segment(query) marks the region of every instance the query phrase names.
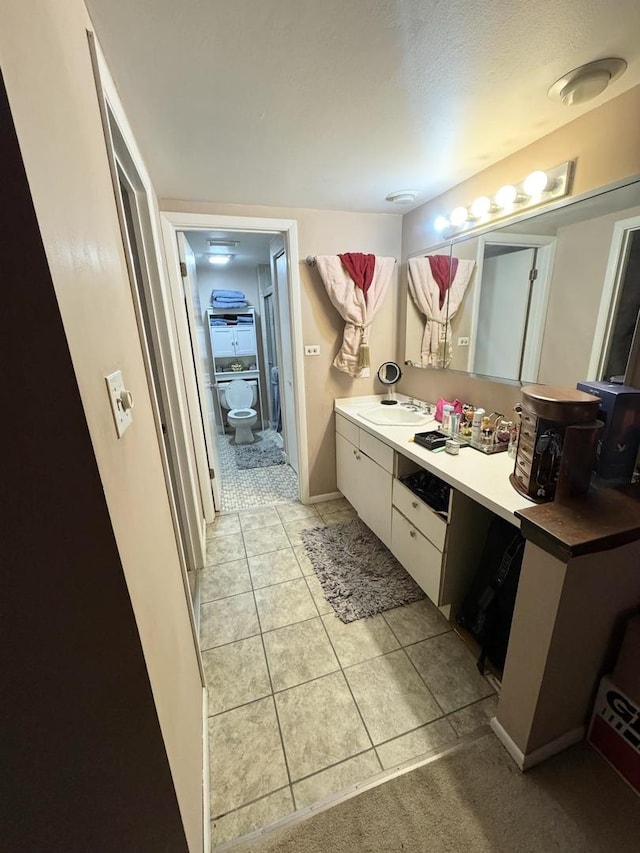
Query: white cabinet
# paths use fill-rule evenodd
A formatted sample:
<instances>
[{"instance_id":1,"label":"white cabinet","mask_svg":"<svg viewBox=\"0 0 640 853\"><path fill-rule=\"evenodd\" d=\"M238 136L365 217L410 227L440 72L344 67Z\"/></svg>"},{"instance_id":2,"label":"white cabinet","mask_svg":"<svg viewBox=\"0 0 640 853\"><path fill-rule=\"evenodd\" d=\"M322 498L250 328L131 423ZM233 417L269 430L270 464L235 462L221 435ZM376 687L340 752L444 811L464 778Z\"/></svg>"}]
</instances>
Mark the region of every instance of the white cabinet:
<instances>
[{"instance_id":1,"label":"white cabinet","mask_svg":"<svg viewBox=\"0 0 640 853\"><path fill-rule=\"evenodd\" d=\"M354 507L363 521L387 546L433 602L442 608L450 604L454 612L469 588L492 515L492 511L451 487L447 516L436 512L399 479L419 469L417 464L350 420L336 413L336 455L338 488Z\"/></svg>"},{"instance_id":2,"label":"white cabinet","mask_svg":"<svg viewBox=\"0 0 640 853\"><path fill-rule=\"evenodd\" d=\"M357 445L339 433L336 434L337 483L339 489L356 510L359 516L365 523L388 547L391 543L391 515L392 473L382 467L360 448L358 430L356 426Z\"/></svg>"},{"instance_id":3,"label":"white cabinet","mask_svg":"<svg viewBox=\"0 0 640 853\"><path fill-rule=\"evenodd\" d=\"M211 340L214 359L238 356L257 356L255 327L251 324L233 326L211 326Z\"/></svg>"}]
</instances>

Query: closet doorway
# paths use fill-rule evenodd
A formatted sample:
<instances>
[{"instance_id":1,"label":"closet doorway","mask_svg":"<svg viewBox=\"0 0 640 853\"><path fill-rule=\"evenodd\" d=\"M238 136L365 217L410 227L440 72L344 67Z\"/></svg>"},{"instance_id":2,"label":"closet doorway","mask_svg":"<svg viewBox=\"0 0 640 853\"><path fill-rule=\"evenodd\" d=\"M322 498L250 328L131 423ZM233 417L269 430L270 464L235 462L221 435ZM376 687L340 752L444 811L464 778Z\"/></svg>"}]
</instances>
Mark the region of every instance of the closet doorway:
<instances>
[{"instance_id":1,"label":"closet doorway","mask_svg":"<svg viewBox=\"0 0 640 853\"><path fill-rule=\"evenodd\" d=\"M301 435L305 430L301 359L294 356L302 351L295 237L295 223L278 220L250 220L191 214L161 214L169 272L174 288L179 288L189 317L190 340L183 345L189 348L201 407L201 419L207 433L207 464L211 472L216 511L229 512L308 497L307 464L299 449L307 446Z\"/></svg>"}]
</instances>

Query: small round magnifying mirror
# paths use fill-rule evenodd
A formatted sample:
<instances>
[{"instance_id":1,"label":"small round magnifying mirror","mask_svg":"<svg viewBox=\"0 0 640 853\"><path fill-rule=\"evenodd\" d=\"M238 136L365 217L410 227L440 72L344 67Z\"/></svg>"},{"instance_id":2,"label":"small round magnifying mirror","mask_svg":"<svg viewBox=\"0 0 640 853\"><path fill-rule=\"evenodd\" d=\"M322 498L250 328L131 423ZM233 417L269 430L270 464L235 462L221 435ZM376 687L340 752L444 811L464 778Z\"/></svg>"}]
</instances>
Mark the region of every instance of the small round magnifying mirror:
<instances>
[{"instance_id":1,"label":"small round magnifying mirror","mask_svg":"<svg viewBox=\"0 0 640 853\"><path fill-rule=\"evenodd\" d=\"M398 403L395 397L395 392L393 386L398 383L401 378L402 374L400 367L397 363L389 361L382 364L378 370L377 377L382 384L388 386L388 397L380 402L384 405L394 405Z\"/></svg>"}]
</instances>

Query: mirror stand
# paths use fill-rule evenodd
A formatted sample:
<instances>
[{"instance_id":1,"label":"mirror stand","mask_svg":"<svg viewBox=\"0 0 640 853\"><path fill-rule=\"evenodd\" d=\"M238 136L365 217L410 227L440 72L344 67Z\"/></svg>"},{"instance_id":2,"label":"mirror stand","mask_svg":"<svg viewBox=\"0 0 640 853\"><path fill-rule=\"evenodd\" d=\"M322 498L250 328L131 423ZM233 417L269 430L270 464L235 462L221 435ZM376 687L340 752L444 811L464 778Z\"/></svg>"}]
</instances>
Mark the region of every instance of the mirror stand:
<instances>
[{"instance_id":1,"label":"mirror stand","mask_svg":"<svg viewBox=\"0 0 640 853\"><path fill-rule=\"evenodd\" d=\"M402 375L401 369L397 363L393 362L386 362L382 364L377 373L378 378L380 382L388 387L387 398L380 401L382 405L396 405L397 401L394 387L400 379Z\"/></svg>"}]
</instances>

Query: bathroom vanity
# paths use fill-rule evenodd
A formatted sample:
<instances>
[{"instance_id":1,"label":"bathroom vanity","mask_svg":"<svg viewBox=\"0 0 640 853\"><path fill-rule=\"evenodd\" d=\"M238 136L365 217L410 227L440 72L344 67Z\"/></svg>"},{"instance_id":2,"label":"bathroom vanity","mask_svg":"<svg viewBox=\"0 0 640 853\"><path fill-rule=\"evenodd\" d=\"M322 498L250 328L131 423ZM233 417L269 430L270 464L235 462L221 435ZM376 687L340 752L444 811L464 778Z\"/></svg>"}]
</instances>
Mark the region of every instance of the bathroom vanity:
<instances>
[{"instance_id":1,"label":"bathroom vanity","mask_svg":"<svg viewBox=\"0 0 640 853\"><path fill-rule=\"evenodd\" d=\"M437 428L434 418L406 408L407 398L398 394L397 415L382 415L381 397L355 397L335 400L337 484L364 522L374 531L444 614L451 619L469 587L494 513L521 528L526 543L498 707L491 727L521 769L526 769L582 739L600 676L605 673L615 651L615 630L627 612L640 603L640 494L632 487L624 491L605 490L560 504L550 503L536 506L517 492L508 481L515 462L505 453L488 456L466 446L455 456L423 449L412 440L415 432ZM420 468L429 472L451 486L447 510L438 514L404 485L402 477Z\"/></svg>"},{"instance_id":2,"label":"bathroom vanity","mask_svg":"<svg viewBox=\"0 0 640 853\"><path fill-rule=\"evenodd\" d=\"M412 425L376 424L371 419L384 420L389 417L388 407L382 407L378 397L359 397L335 400L337 480L338 487L372 531L382 540L435 604L443 609L446 615L460 603L469 586L489 524L494 513L518 527L520 523L515 513L532 505L509 484L509 475L513 469L513 460L504 453L487 456L469 447L462 447L458 456L426 450L415 443L413 439L415 432L439 427L433 416L418 415ZM403 477L420 468L435 475L451 487L447 513L437 513L402 482ZM392 410L402 420L404 398L399 395L399 405Z\"/></svg>"}]
</instances>

